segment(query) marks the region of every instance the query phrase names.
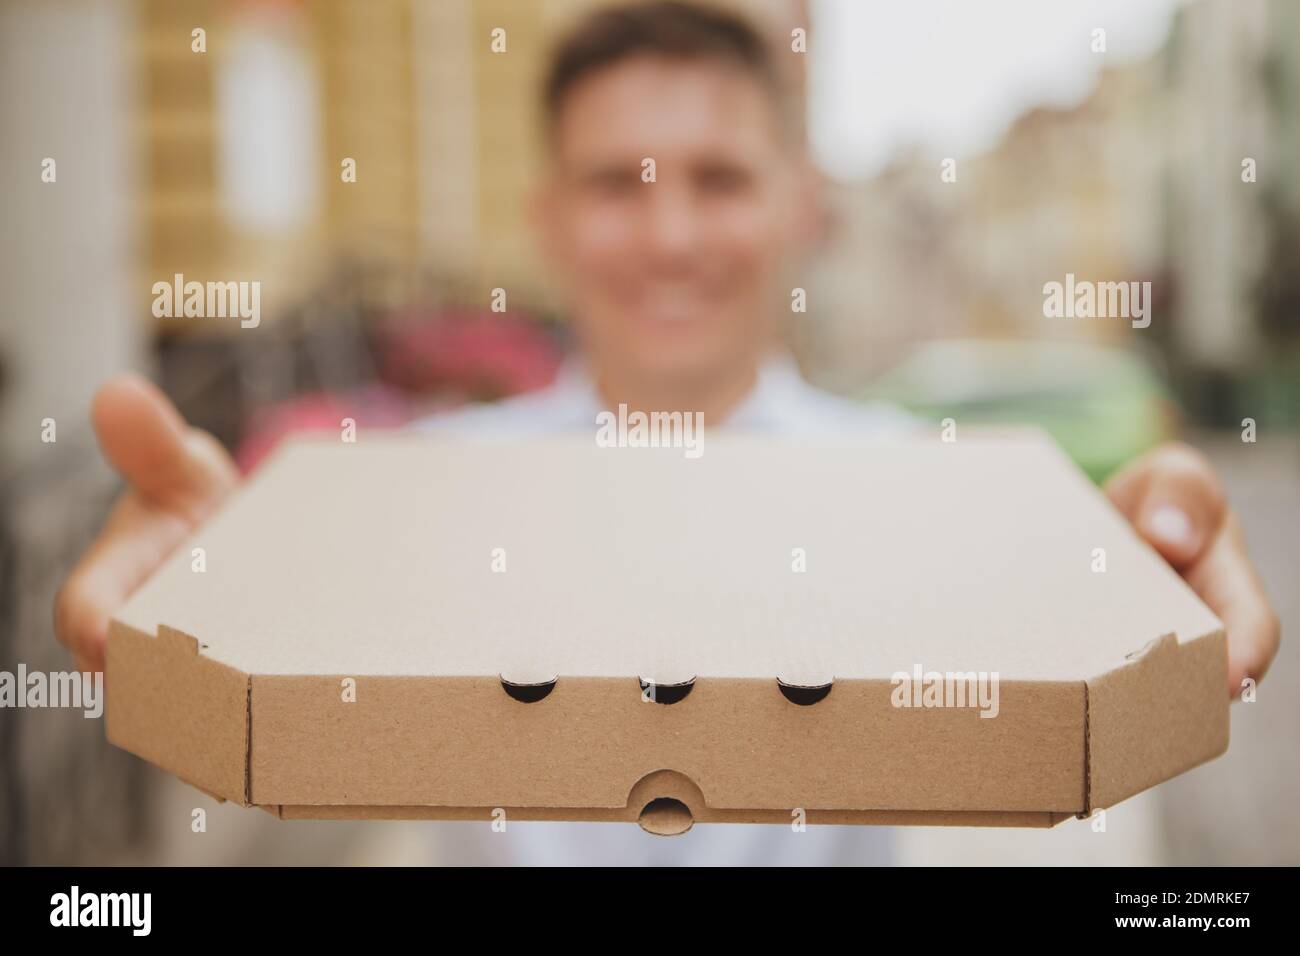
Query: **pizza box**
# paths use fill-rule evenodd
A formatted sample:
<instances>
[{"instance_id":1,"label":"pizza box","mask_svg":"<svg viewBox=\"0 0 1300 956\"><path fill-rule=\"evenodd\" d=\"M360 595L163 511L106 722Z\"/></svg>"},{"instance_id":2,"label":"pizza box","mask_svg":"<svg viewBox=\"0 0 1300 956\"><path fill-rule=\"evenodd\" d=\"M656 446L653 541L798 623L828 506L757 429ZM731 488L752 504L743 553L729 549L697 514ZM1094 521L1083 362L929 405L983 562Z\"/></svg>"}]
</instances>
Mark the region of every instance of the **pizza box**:
<instances>
[{"instance_id":1,"label":"pizza box","mask_svg":"<svg viewBox=\"0 0 1300 956\"><path fill-rule=\"evenodd\" d=\"M1024 430L944 441L923 436L883 441L799 441L713 432L697 457L672 448L600 448L588 435L502 440L371 434L356 442L290 440L132 596L110 624L106 669L108 739L214 796L290 818L390 818L630 821L656 833L678 833L699 822L1048 826L1107 807L1224 752L1229 738L1224 627L1047 437Z\"/></svg>"}]
</instances>

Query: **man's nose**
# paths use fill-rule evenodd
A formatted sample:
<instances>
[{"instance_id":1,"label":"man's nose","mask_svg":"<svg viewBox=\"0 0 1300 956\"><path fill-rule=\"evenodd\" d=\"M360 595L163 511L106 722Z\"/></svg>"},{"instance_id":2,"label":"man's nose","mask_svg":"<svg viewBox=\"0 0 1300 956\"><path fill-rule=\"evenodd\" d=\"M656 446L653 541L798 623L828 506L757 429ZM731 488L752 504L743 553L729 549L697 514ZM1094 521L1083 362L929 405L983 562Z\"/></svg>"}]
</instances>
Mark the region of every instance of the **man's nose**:
<instances>
[{"instance_id":1,"label":"man's nose","mask_svg":"<svg viewBox=\"0 0 1300 956\"><path fill-rule=\"evenodd\" d=\"M661 181L646 185L649 193L646 211L646 244L648 254L661 259L688 259L696 254L701 232L700 214L690 190L683 184Z\"/></svg>"}]
</instances>

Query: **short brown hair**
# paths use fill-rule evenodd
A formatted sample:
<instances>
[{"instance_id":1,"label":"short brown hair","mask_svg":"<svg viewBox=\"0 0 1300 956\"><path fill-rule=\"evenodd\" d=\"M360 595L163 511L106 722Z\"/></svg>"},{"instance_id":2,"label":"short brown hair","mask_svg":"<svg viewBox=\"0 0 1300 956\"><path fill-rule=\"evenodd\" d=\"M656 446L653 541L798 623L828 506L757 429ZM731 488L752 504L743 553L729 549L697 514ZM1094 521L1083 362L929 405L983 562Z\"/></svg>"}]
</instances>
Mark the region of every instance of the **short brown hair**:
<instances>
[{"instance_id":1,"label":"short brown hair","mask_svg":"<svg viewBox=\"0 0 1300 956\"><path fill-rule=\"evenodd\" d=\"M554 50L543 86L543 119L546 132L554 132L566 97L581 78L636 56L649 55L684 61L715 61L735 65L761 83L784 121L786 109L783 81L766 38L742 16L713 6L676 0L653 0L603 8L585 17L562 38Z\"/></svg>"}]
</instances>

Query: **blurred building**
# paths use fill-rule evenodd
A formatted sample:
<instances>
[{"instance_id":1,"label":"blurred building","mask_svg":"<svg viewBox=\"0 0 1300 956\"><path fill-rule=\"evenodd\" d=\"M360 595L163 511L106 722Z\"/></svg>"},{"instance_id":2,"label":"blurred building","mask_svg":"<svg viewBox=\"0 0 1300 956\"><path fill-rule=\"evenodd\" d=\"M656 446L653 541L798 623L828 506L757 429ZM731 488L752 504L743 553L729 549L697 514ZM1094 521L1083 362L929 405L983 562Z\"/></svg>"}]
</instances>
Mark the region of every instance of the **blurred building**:
<instances>
[{"instance_id":1,"label":"blurred building","mask_svg":"<svg viewBox=\"0 0 1300 956\"><path fill-rule=\"evenodd\" d=\"M1192 386L1184 391L1195 415L1211 423L1234 425L1246 414L1263 421L1296 424L1300 419L1300 6L1288 0L1218 0L1191 5L1179 13L1162 59L1169 116L1168 176L1165 182L1166 252L1175 297L1166 348L1173 362L1187 368ZM1254 162L1256 182L1243 182L1243 163Z\"/></svg>"},{"instance_id":2,"label":"blurred building","mask_svg":"<svg viewBox=\"0 0 1300 956\"><path fill-rule=\"evenodd\" d=\"M1154 59L1105 68L1093 93L1074 109L1035 109L1018 119L994 148L978 156L958 157L956 182L940 179L942 157L908 152L871 180L833 187L841 227L837 240L815 268L820 319L805 331L810 354L830 381L857 382L891 362L915 340L973 335L1157 345L1177 369L1212 370L1238 377L1264 363L1283 363L1280 377L1294 377L1300 340L1300 150L1300 8L1287 0L1201 0L1179 10L1166 46ZM1095 281L1151 281L1154 304L1151 331L1137 336L1127 322L1111 319L1044 319L1043 284L1069 274ZM1258 182L1243 182L1243 160L1257 163ZM1298 398L1293 389L1278 396L1275 404Z\"/></svg>"},{"instance_id":3,"label":"blurred building","mask_svg":"<svg viewBox=\"0 0 1300 956\"><path fill-rule=\"evenodd\" d=\"M261 277L265 309L273 316L287 309L342 261L423 273L432 286L485 303L492 287L508 288L530 303L548 299L527 221L528 193L539 169L538 88L551 43L572 18L599 4L594 0L437 0L371 0L363 4L344 0L200 0L194 4L138 0L135 52L142 81L138 136L144 179L141 206L146 245L141 287L173 275ZM796 0L730 0L782 31L807 23L805 4ZM206 53L194 53L192 30L205 29ZM355 161L355 181L343 181L344 160Z\"/></svg>"},{"instance_id":4,"label":"blurred building","mask_svg":"<svg viewBox=\"0 0 1300 956\"><path fill-rule=\"evenodd\" d=\"M840 221L837 240L815 267L826 314L810 346L828 376L856 383L893 361L912 343L931 339L977 336L1118 343L1128 336L1129 324L1115 319L1044 319L1042 285L1070 274L1095 281L1153 281L1153 296L1160 293L1163 149L1148 147L1159 124L1156 65L1143 64L1104 71L1095 93L1074 110L1036 109L1018 119L995 148L975 157L937 157L909 151L871 181L832 186ZM954 181L942 177L946 159L956 160Z\"/></svg>"}]
</instances>

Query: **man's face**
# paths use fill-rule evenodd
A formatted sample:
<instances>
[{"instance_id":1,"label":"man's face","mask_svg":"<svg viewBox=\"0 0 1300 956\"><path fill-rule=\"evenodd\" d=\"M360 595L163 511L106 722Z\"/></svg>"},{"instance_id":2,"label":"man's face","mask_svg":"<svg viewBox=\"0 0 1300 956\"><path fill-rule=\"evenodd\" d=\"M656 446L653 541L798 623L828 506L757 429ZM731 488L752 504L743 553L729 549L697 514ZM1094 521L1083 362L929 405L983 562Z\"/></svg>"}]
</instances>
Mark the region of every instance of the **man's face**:
<instances>
[{"instance_id":1,"label":"man's face","mask_svg":"<svg viewBox=\"0 0 1300 956\"><path fill-rule=\"evenodd\" d=\"M579 81L565 98L554 137L553 169L540 201L544 249L567 288L579 337L596 366L648 382L674 383L732 371L753 361L770 345L775 307L789 293L786 272L792 250L807 240L815 211L800 155L781 139L775 109L759 80L728 64L639 57L600 70ZM654 159L655 182L643 181L644 160Z\"/></svg>"}]
</instances>

